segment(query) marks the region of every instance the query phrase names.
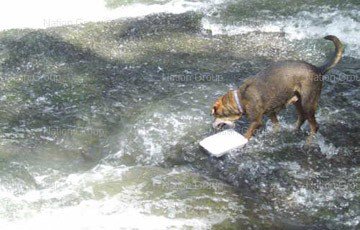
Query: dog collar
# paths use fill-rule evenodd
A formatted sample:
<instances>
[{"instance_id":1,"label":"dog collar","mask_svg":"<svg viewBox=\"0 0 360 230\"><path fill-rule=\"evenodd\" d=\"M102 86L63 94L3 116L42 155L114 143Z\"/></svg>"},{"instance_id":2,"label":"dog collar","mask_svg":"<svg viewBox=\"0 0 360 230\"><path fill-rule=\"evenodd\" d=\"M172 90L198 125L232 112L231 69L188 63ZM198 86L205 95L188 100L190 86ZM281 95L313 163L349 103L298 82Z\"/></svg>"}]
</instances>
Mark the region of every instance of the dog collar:
<instances>
[{"instance_id":1,"label":"dog collar","mask_svg":"<svg viewBox=\"0 0 360 230\"><path fill-rule=\"evenodd\" d=\"M239 111L240 114L243 114L243 109L240 102L238 95L237 90L233 90L232 93L233 91L233 96L237 105L237 107Z\"/></svg>"}]
</instances>

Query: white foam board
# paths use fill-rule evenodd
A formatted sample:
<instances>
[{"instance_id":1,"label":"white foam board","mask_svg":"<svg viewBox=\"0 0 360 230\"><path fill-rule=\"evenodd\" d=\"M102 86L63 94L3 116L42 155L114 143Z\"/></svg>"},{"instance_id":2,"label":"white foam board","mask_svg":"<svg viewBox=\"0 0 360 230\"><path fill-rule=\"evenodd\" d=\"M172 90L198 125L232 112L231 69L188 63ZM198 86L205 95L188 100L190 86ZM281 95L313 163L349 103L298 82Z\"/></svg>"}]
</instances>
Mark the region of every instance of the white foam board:
<instances>
[{"instance_id":1,"label":"white foam board","mask_svg":"<svg viewBox=\"0 0 360 230\"><path fill-rule=\"evenodd\" d=\"M212 155L218 157L222 156L229 151L233 149L243 147L248 141L244 136L232 129L228 129L228 130L223 131L208 137L202 140L199 144Z\"/></svg>"}]
</instances>

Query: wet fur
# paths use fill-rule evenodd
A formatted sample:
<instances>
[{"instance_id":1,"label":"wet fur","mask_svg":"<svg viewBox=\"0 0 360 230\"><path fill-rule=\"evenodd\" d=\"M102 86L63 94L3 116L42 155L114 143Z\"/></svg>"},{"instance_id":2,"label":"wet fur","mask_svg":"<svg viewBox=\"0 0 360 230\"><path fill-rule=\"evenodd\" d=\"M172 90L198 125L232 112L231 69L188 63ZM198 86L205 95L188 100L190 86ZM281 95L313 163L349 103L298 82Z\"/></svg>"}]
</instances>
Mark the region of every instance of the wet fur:
<instances>
[{"instance_id":1,"label":"wet fur","mask_svg":"<svg viewBox=\"0 0 360 230\"><path fill-rule=\"evenodd\" d=\"M311 134L315 134L318 130L319 126L315 118L315 114L323 85L322 76L340 61L343 51L342 45L337 37L330 35L324 38L332 41L335 45L336 51L332 58L320 68L303 61L286 61L277 63L260 72L256 75L245 80L238 90L239 98L241 104L247 117L250 122L250 126L245 134L246 138L250 139L254 133L262 124L262 120L264 115L268 116L274 124L278 125L277 113L289 104L294 104L296 108L298 116L296 129L300 129L306 120L310 123ZM218 99L213 106L212 114L216 117L214 124L218 124L222 122L232 122L241 118L242 114L238 110L232 93L229 92Z\"/></svg>"}]
</instances>

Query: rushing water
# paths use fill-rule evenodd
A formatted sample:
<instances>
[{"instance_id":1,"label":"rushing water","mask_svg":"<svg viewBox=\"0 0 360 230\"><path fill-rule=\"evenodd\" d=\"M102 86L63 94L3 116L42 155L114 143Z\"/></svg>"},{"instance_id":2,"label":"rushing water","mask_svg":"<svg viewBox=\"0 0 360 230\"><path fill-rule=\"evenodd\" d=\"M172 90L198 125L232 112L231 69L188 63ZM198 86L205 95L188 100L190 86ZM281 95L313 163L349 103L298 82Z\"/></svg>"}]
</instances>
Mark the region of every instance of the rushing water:
<instances>
[{"instance_id":1,"label":"rushing water","mask_svg":"<svg viewBox=\"0 0 360 230\"><path fill-rule=\"evenodd\" d=\"M192 1L177 0L77 1L58 1L53 4L35 0L24 4L28 17L15 17L10 10L18 8L17 1L4 1L0 29L58 26L44 29L13 29L0 32L1 109L0 114L0 229L249 229L358 229L360 224L360 149L359 145L360 21L359 1L257 1L214 0ZM308 128L307 124L300 133L291 130L296 119L294 108L290 107L281 113L282 132L274 132L270 122L244 148L217 159L210 157L199 148L198 141L212 133L211 127L210 106L217 97L274 61L289 59L305 60L319 66L333 50L333 44L321 38L328 34L337 35L345 44L345 54L342 62L326 76L317 116L321 128L312 145L305 145ZM240 121L237 128L242 133L247 122Z\"/></svg>"}]
</instances>

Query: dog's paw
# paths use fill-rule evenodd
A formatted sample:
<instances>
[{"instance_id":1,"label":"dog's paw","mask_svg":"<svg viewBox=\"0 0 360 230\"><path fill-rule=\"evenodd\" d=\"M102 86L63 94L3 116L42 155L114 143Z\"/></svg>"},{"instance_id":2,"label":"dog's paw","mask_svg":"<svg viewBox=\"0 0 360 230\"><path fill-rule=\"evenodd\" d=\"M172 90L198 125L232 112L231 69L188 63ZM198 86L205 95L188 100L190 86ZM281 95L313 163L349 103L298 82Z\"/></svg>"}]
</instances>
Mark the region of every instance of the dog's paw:
<instances>
[{"instance_id":1,"label":"dog's paw","mask_svg":"<svg viewBox=\"0 0 360 230\"><path fill-rule=\"evenodd\" d=\"M305 146L309 147L313 147L317 145L316 142L316 135L314 134L309 134L309 135L306 139L306 141Z\"/></svg>"},{"instance_id":2,"label":"dog's paw","mask_svg":"<svg viewBox=\"0 0 360 230\"><path fill-rule=\"evenodd\" d=\"M273 127L274 134L275 133L279 133L281 130L281 126L279 124L275 124Z\"/></svg>"},{"instance_id":3,"label":"dog's paw","mask_svg":"<svg viewBox=\"0 0 360 230\"><path fill-rule=\"evenodd\" d=\"M299 128L297 124L294 124L292 128L291 128L293 132L301 132L302 131L300 126Z\"/></svg>"}]
</instances>

